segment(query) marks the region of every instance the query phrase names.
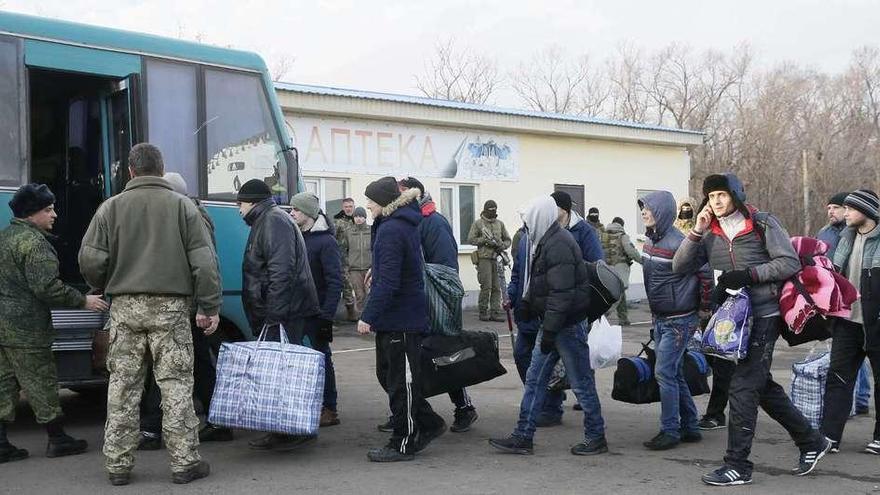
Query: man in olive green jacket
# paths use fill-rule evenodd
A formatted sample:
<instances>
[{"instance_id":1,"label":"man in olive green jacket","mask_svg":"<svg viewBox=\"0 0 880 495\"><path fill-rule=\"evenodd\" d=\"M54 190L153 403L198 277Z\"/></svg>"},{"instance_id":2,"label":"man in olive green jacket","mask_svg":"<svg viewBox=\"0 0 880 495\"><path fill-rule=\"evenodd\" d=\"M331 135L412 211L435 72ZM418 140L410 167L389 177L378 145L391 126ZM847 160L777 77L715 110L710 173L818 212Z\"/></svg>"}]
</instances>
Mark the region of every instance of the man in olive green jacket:
<instances>
[{"instance_id":1,"label":"man in olive green jacket","mask_svg":"<svg viewBox=\"0 0 880 495\"><path fill-rule=\"evenodd\" d=\"M497 204L492 199L485 202L481 217L472 224L468 236L468 243L477 246L477 259L478 280L481 287L479 299L480 321L507 321L502 315L501 300L501 290L497 267L498 256L511 246L511 239L503 222L497 219Z\"/></svg>"},{"instance_id":2,"label":"man in olive green jacket","mask_svg":"<svg viewBox=\"0 0 880 495\"><path fill-rule=\"evenodd\" d=\"M354 211L354 225L345 232L340 245L341 254L346 263L348 276L355 294L356 306L356 313L359 319L366 300L366 275L371 267L371 244L372 236L371 227L366 222L366 210L362 207L357 207Z\"/></svg>"},{"instance_id":3,"label":"man in olive green jacket","mask_svg":"<svg viewBox=\"0 0 880 495\"><path fill-rule=\"evenodd\" d=\"M210 235L199 211L190 199L174 192L164 176L164 165L161 154L155 146L143 142L133 147L129 155L130 180L122 193L104 202L95 215L84 237L79 257L81 271L88 284L112 297L108 367L110 377L104 451L110 483L114 485L128 485L139 438L138 407L144 384L148 355L152 357L154 375L162 395L163 435L171 461L173 483L186 483L207 476L210 470L197 451L199 422L193 408L193 348L190 320L191 303L197 306L196 323L209 335L218 325L221 294L218 266Z\"/></svg>"},{"instance_id":4,"label":"man in olive green jacket","mask_svg":"<svg viewBox=\"0 0 880 495\"><path fill-rule=\"evenodd\" d=\"M98 296L85 296L74 288L63 283L59 276L59 264L56 252L48 239L57 215L54 210L55 197L46 185L39 184L27 184L20 187L9 204L14 216L9 226L0 233L0 344L0 463L24 459L29 453L9 443L6 434L7 424L14 421L20 388L24 390L38 422L45 425L49 436L47 457L57 457L82 453L87 449L87 441L71 438L63 430L57 385L56 370L51 348L55 335L52 325L50 309L54 307L85 308L95 311L105 311L109 306Z\"/></svg>"}]
</instances>

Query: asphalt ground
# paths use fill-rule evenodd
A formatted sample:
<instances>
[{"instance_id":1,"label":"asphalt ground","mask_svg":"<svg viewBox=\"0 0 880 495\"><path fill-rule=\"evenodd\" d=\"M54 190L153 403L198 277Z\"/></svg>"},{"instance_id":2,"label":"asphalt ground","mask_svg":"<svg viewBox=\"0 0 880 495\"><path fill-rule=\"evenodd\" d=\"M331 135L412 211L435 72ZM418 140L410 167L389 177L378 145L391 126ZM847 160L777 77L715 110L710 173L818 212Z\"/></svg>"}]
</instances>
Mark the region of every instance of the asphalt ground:
<instances>
[{"instance_id":1,"label":"asphalt ground","mask_svg":"<svg viewBox=\"0 0 880 495\"><path fill-rule=\"evenodd\" d=\"M470 312L466 317L466 328L494 330L500 334L502 362L509 371L505 376L469 389L481 417L469 433L446 433L410 463L372 464L365 457L368 448L383 445L388 436L375 429L387 416L387 401L374 376L373 338L356 336L353 325L339 326L333 346L339 391L341 425L323 429L315 443L290 453L254 452L246 444L259 433L239 431L231 443L210 443L200 446L201 454L212 466L212 476L185 486L171 485L165 451L138 452L132 485L125 487L109 487L100 451L106 407L101 400L63 391L62 398L70 434L89 440L90 450L81 456L53 459L44 458L46 436L23 400L18 421L11 427L10 440L33 454L28 460L0 465L0 494L198 493L285 494L295 492L334 493L392 493L493 494L538 493L693 494L726 491L751 494L880 493L880 457L861 452L872 435L873 418L857 417L847 424L842 452L823 459L812 475L795 478L788 471L797 464L798 451L783 429L761 412L751 459L756 463L753 485L733 488L715 488L702 485L699 476L719 465L726 446L727 429L704 433L704 441L661 452L650 452L641 445L659 430L659 404L635 406L611 400L613 368L599 370L596 375L610 453L592 457L572 456L568 449L583 439L582 413L570 410L574 400L570 393L562 426L537 430L534 456L520 456L498 453L486 443L489 437L507 436L516 421L522 389L513 361L505 323L480 323ZM631 310L631 320L639 324L624 329L624 354L635 354L649 333L648 315L642 306ZM774 360L774 377L787 388L791 377L791 363L804 357L809 347L790 348L780 340ZM452 423L452 408L447 396L430 399L434 408ZM701 412L705 409L707 395L694 398Z\"/></svg>"}]
</instances>

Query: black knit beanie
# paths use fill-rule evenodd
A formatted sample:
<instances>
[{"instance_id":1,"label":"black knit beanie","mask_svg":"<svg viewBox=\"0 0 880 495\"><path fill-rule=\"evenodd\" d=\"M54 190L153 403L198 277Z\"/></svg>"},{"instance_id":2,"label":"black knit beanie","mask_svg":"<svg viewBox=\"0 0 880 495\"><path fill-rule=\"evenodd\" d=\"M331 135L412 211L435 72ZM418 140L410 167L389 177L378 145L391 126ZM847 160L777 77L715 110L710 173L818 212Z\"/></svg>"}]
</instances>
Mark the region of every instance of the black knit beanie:
<instances>
[{"instance_id":1,"label":"black knit beanie","mask_svg":"<svg viewBox=\"0 0 880 495\"><path fill-rule=\"evenodd\" d=\"M846 199L849 193L847 192L842 192L836 194L830 198L827 204L830 205L834 205L843 206Z\"/></svg>"},{"instance_id":2,"label":"black knit beanie","mask_svg":"<svg viewBox=\"0 0 880 495\"><path fill-rule=\"evenodd\" d=\"M383 208L399 197L401 193L397 182L394 177L387 176L370 183L365 190L365 196Z\"/></svg>"},{"instance_id":3,"label":"black knit beanie","mask_svg":"<svg viewBox=\"0 0 880 495\"><path fill-rule=\"evenodd\" d=\"M425 194L425 186L417 179L413 177L409 176L399 181L399 185L403 187L408 189L413 188L417 188L420 192L420 200Z\"/></svg>"},{"instance_id":4,"label":"black knit beanie","mask_svg":"<svg viewBox=\"0 0 880 495\"><path fill-rule=\"evenodd\" d=\"M257 179L251 179L242 185L238 192L237 198L238 202L256 203L271 197L271 190L267 184L261 180Z\"/></svg>"},{"instance_id":5,"label":"black knit beanie","mask_svg":"<svg viewBox=\"0 0 880 495\"><path fill-rule=\"evenodd\" d=\"M8 204L13 213L16 218L25 218L55 203L55 197L51 190L44 184L31 183L23 185L18 189Z\"/></svg>"}]
</instances>

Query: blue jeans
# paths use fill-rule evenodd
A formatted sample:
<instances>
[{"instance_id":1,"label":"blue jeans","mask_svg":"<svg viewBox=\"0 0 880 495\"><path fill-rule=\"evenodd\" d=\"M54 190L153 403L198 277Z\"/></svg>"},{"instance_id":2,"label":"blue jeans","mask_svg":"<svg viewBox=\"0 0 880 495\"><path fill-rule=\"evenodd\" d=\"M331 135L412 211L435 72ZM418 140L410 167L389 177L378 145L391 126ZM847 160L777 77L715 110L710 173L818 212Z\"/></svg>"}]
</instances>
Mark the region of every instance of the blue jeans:
<instances>
[{"instance_id":1,"label":"blue jeans","mask_svg":"<svg viewBox=\"0 0 880 495\"><path fill-rule=\"evenodd\" d=\"M522 438L532 439L536 428L536 420L542 411L547 393L546 388L556 363L561 358L565 366L572 390L583 409L585 436L587 440L604 438L604 423L595 384L594 373L590 366L586 324L582 322L570 327L560 330L556 338L556 349L548 354L541 353L540 346L543 329L539 332L526 377L518 422L513 434Z\"/></svg>"},{"instance_id":2,"label":"blue jeans","mask_svg":"<svg viewBox=\"0 0 880 495\"><path fill-rule=\"evenodd\" d=\"M655 375L658 383L661 402L661 431L675 438L680 438L680 431L698 431L697 418L698 413L683 373L684 355L688 342L699 325L699 319L696 313L691 315L671 318L656 317L654 321L654 333L656 358Z\"/></svg>"},{"instance_id":3,"label":"blue jeans","mask_svg":"<svg viewBox=\"0 0 880 495\"><path fill-rule=\"evenodd\" d=\"M514 358L521 380L525 385L527 373L532 359L532 355L538 335L537 331L524 331L521 326L517 333L514 346ZM563 406L566 396L564 392L560 391L547 392L541 414L544 417L550 419L561 418L564 410Z\"/></svg>"},{"instance_id":4,"label":"blue jeans","mask_svg":"<svg viewBox=\"0 0 880 495\"><path fill-rule=\"evenodd\" d=\"M871 396L871 391L869 379L871 375L871 371L868 367L868 363L866 359L862 364L859 371L857 381L857 386L855 396L855 407L862 409L866 409L869 407L869 403Z\"/></svg>"}]
</instances>

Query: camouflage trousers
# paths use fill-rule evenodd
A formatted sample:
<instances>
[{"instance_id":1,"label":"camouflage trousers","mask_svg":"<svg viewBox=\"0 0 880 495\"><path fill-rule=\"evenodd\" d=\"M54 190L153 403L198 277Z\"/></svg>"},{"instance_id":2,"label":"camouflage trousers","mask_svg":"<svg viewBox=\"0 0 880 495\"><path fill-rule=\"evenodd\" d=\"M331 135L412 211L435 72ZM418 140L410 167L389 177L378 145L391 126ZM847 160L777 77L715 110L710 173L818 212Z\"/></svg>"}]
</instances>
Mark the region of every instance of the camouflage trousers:
<instances>
[{"instance_id":1,"label":"camouflage trousers","mask_svg":"<svg viewBox=\"0 0 880 495\"><path fill-rule=\"evenodd\" d=\"M161 392L163 419L162 429L172 471L181 472L201 460L197 449L199 421L195 414L192 397L193 389L193 347L190 323L190 298L146 295L128 295L113 297L109 321L110 341L107 366L110 375L108 393L107 417L103 452L106 457L106 468L111 473L129 473L134 465L134 454L139 442L139 406L144 389L148 359L152 358L154 376Z\"/></svg>"},{"instance_id":2,"label":"camouflage trousers","mask_svg":"<svg viewBox=\"0 0 880 495\"><path fill-rule=\"evenodd\" d=\"M356 296L352 282L349 276L347 267L343 266L343 292L342 294L344 303L347 307L351 307L355 305L356 301Z\"/></svg>"},{"instance_id":3,"label":"camouflage trousers","mask_svg":"<svg viewBox=\"0 0 880 495\"><path fill-rule=\"evenodd\" d=\"M14 421L20 390L24 391L38 423L47 423L62 415L62 410L59 401L56 368L51 348L47 347L12 347L0 346L0 421L9 422Z\"/></svg>"}]
</instances>

